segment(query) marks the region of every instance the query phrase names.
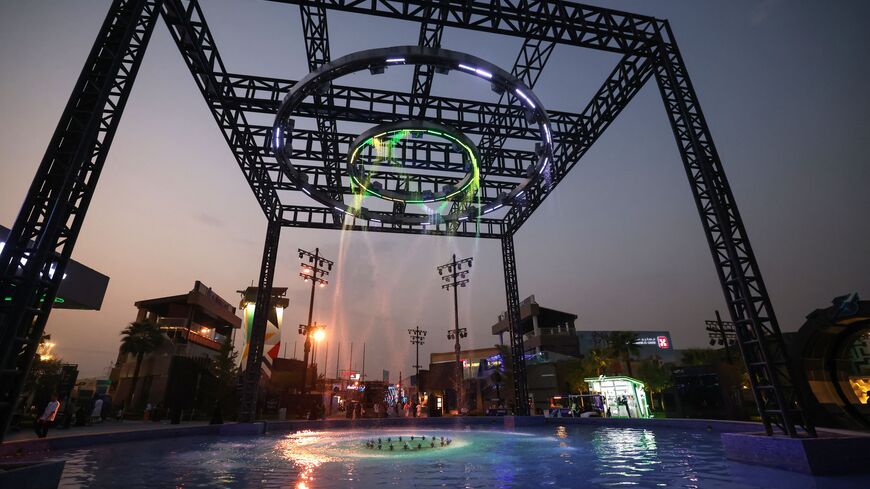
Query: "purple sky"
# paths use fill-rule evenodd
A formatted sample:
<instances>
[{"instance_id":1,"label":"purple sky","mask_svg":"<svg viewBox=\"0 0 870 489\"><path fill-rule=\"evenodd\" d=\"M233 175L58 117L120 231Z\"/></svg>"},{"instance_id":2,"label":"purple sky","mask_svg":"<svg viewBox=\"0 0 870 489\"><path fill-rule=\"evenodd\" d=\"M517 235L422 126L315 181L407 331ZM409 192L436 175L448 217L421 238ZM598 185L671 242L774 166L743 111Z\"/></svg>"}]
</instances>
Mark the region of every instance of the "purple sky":
<instances>
[{"instance_id":1,"label":"purple sky","mask_svg":"<svg viewBox=\"0 0 870 489\"><path fill-rule=\"evenodd\" d=\"M870 36L864 21L870 13L867 2L609 2L611 7L670 19L730 180L783 330L796 330L811 310L828 305L833 296L855 291L870 298L870 191L866 145L870 138L870 65L866 62ZM79 364L82 376L101 375L117 354L118 332L135 317L135 300L185 293L198 278L230 302L257 276L266 222L162 21L156 28L73 256L112 278L101 312L55 311L47 326L63 359ZM707 345L703 322L725 303L656 85L650 82L516 236L520 296L535 294L542 305L578 314L578 329L670 329L676 348ZM377 378L382 368L409 375L413 354L406 330L418 324L430 332L421 354L453 349L445 334L453 318L451 295L441 290L435 268L453 254L475 257L471 288L460 289L460 321L470 332L466 346L486 347L498 340L488 330L505 307L500 248L498 241L284 229L275 286L288 286L291 308L285 317L289 356L298 337L294 328L307 317L307 288L298 277L296 249L317 247L339 264L329 287L318 291L314 319L329 326L329 370L334 371L336 341L342 341L342 368L347 368L348 341L355 341L355 363L360 367L361 343L367 340L367 371ZM0 223L11 226L110 1L0 2ZM229 71L297 79L307 72L298 7L268 3L209 0L203 8ZM617 60L614 55L558 46L534 91L549 109L579 111ZM333 58L361 49L417 43L418 25L329 13ZM469 52L509 69L522 41L447 29L443 46ZM410 87L411 69L392 71L365 84L389 89ZM436 78L436 94L493 97L488 91L439 84Z\"/></svg>"}]
</instances>

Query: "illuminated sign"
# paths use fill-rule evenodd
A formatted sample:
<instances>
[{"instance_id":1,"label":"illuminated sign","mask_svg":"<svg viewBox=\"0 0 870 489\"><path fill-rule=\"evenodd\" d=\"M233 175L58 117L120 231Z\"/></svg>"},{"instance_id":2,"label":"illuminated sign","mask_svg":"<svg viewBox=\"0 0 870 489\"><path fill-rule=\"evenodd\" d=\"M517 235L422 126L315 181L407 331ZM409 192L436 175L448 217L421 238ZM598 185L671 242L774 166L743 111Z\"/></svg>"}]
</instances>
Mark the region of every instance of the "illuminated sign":
<instances>
[{"instance_id":1,"label":"illuminated sign","mask_svg":"<svg viewBox=\"0 0 870 489\"><path fill-rule=\"evenodd\" d=\"M670 349L669 340L667 336L660 335L658 336L639 337L635 342L634 345L649 346L656 346L660 349Z\"/></svg>"}]
</instances>

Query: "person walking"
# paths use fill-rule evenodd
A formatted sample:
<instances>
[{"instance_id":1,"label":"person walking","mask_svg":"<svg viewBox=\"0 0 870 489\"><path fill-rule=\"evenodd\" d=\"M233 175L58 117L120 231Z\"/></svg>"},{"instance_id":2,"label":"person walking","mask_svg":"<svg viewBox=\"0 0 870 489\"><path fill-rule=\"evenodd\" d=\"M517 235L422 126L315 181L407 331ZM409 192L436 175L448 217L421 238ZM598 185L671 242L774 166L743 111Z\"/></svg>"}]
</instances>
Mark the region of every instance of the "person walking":
<instances>
[{"instance_id":1,"label":"person walking","mask_svg":"<svg viewBox=\"0 0 870 489\"><path fill-rule=\"evenodd\" d=\"M43 413L37 421L36 426L36 433L39 438L46 438L49 427L54 421L60 407L57 394L52 394L51 401L47 404Z\"/></svg>"},{"instance_id":2,"label":"person walking","mask_svg":"<svg viewBox=\"0 0 870 489\"><path fill-rule=\"evenodd\" d=\"M102 421L102 410L103 402L102 397L97 397L94 404L90 418L91 423L98 422Z\"/></svg>"}]
</instances>

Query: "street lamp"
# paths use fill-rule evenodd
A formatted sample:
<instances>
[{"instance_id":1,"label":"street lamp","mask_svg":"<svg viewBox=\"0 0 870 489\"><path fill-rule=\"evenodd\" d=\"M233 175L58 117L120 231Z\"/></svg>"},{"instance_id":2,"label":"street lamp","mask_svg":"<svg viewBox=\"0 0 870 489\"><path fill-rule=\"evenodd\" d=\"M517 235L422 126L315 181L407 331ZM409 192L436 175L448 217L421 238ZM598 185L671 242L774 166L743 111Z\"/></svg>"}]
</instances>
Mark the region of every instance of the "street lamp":
<instances>
[{"instance_id":1,"label":"street lamp","mask_svg":"<svg viewBox=\"0 0 870 489\"><path fill-rule=\"evenodd\" d=\"M312 337L315 341L319 342L323 341L326 335L325 336L325 331L324 327L321 325L313 332Z\"/></svg>"},{"instance_id":2,"label":"street lamp","mask_svg":"<svg viewBox=\"0 0 870 489\"><path fill-rule=\"evenodd\" d=\"M41 361L48 361L53 359L54 357L52 350L55 345L56 344L50 341L51 337L50 335L44 335L41 339L37 349L37 354Z\"/></svg>"},{"instance_id":3,"label":"street lamp","mask_svg":"<svg viewBox=\"0 0 870 489\"><path fill-rule=\"evenodd\" d=\"M458 404L458 408L461 414L463 395L463 367L460 356L460 338L468 337L466 328L459 328L458 317L458 295L457 288L466 286L470 279L466 278L470 268L472 267L473 257L457 260L454 253L451 262L437 267L438 274L446 283L441 285L442 289L449 290L452 288L454 293L454 329L448 331L448 339L454 339L455 343L454 347L455 351L457 367L457 381L458 387L457 392ZM462 270L464 266L467 270Z\"/></svg>"},{"instance_id":4,"label":"street lamp","mask_svg":"<svg viewBox=\"0 0 870 489\"><path fill-rule=\"evenodd\" d=\"M305 336L305 353L303 361L303 383L302 390L304 394L308 387L307 379L309 363L314 366L316 355L316 349L311 351L311 347L312 341L319 342L325 339L326 335L325 331L326 325L314 322L310 325L300 324L298 328L298 333ZM310 363L309 360L309 352L311 352Z\"/></svg>"},{"instance_id":5,"label":"street lamp","mask_svg":"<svg viewBox=\"0 0 870 489\"><path fill-rule=\"evenodd\" d=\"M420 387L419 368L420 370L419 359L419 349L420 345L424 344L425 338L427 331L420 329L418 325L415 329L408 329L409 334L411 343L416 346L416 365L411 366L416 369L416 373L417 385L418 392L421 390Z\"/></svg>"},{"instance_id":6,"label":"street lamp","mask_svg":"<svg viewBox=\"0 0 870 489\"><path fill-rule=\"evenodd\" d=\"M334 263L322 257L319 253L319 248L316 248L314 253L298 248L298 254L300 259L307 258L307 263L303 261L301 264L302 270L299 275L306 283L311 281L311 290L308 320L306 325L300 325L300 333L305 335L304 352L303 365L304 363L302 393L306 393L307 387L308 363L311 346L311 337L317 330L312 322L313 309L315 290L315 284L324 287L329 283L323 277L328 275L331 270Z\"/></svg>"}]
</instances>

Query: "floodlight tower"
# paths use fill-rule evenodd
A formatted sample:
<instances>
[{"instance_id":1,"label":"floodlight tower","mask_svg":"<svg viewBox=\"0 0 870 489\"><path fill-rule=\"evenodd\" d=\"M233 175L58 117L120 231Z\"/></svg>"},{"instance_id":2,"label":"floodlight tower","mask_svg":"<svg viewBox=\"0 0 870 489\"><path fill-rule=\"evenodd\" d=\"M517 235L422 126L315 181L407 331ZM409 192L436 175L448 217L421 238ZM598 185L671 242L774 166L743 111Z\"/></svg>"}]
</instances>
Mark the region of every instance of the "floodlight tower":
<instances>
[{"instance_id":1,"label":"floodlight tower","mask_svg":"<svg viewBox=\"0 0 870 489\"><path fill-rule=\"evenodd\" d=\"M709 320L705 321L706 329L710 338L710 345L713 346L717 343L724 347L727 361L729 364L733 364L730 348L737 341L736 334L733 322L727 321L722 321L719 311L715 310L716 320L714 321Z\"/></svg>"},{"instance_id":2,"label":"floodlight tower","mask_svg":"<svg viewBox=\"0 0 870 489\"><path fill-rule=\"evenodd\" d=\"M469 281L466 277L469 271L461 269L464 265L469 270L472 265L473 257L457 260L454 253L451 262L437 267L438 272L446 283L442 284L442 288L446 290L453 289L454 295L454 329L448 331L448 339L455 339L455 351L457 366L457 381L458 387L457 391L458 403L458 408L461 414L463 397L462 393L463 389L463 367L460 356L460 338L467 337L467 328L459 328L458 315L458 287L465 287ZM443 275L446 269L447 275Z\"/></svg>"},{"instance_id":3,"label":"floodlight tower","mask_svg":"<svg viewBox=\"0 0 870 489\"><path fill-rule=\"evenodd\" d=\"M419 361L419 348L424 342L427 331L420 329L418 325L415 329L407 329L410 336L410 342L416 346L416 364L412 366L416 369L416 376L419 389L419 372L420 368Z\"/></svg>"},{"instance_id":4,"label":"floodlight tower","mask_svg":"<svg viewBox=\"0 0 870 489\"><path fill-rule=\"evenodd\" d=\"M329 283L323 277L329 274L334 263L322 257L319 253L319 248L316 248L314 253L302 249L298 249L299 259L308 258L308 262L301 262L302 270L299 275L306 282L311 282L311 289L308 320L305 325L300 325L299 332L305 336L304 348L302 393L304 394L307 390L308 361L311 348L311 338L317 328L312 322L313 308L315 292L316 286L324 287Z\"/></svg>"}]
</instances>

